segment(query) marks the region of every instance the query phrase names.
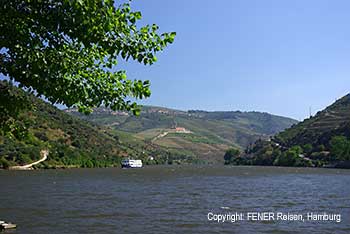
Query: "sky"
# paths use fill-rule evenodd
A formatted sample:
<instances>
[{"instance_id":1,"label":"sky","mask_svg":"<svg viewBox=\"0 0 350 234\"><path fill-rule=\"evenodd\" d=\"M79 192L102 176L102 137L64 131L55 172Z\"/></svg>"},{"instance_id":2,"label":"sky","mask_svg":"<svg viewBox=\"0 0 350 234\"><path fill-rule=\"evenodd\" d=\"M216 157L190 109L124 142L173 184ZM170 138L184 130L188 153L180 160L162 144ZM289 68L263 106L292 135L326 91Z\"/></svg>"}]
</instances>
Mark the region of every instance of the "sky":
<instances>
[{"instance_id":1,"label":"sky","mask_svg":"<svg viewBox=\"0 0 350 234\"><path fill-rule=\"evenodd\" d=\"M151 80L152 97L140 103L181 109L261 111L294 118L300 120L308 117L310 107L313 114L329 105L349 92L350 76L350 1L332 0L290 0L286 1L274 0L175 0L133 0L131 9L142 12L143 17L139 25L156 23L160 28L160 32L177 31L175 42L158 55L158 62L151 66L144 66L136 62L120 63L117 69L125 69L130 79Z\"/></svg>"},{"instance_id":2,"label":"sky","mask_svg":"<svg viewBox=\"0 0 350 234\"><path fill-rule=\"evenodd\" d=\"M143 18L138 24L142 25L156 23L160 28L160 32L177 32L175 42L158 55L158 62L151 66L145 66L136 62L120 62L115 70L126 70L129 79L151 80L151 98L139 102L140 104L160 106L184 110L197 109L212 111L230 111L234 110L249 111L260 111L290 117L301 120L309 116L310 106L313 114L329 105L339 98L349 93L350 75L350 1L340 0L210 0L133 0L131 4L133 10L142 12ZM119 0L117 4L127 1Z\"/></svg>"}]
</instances>

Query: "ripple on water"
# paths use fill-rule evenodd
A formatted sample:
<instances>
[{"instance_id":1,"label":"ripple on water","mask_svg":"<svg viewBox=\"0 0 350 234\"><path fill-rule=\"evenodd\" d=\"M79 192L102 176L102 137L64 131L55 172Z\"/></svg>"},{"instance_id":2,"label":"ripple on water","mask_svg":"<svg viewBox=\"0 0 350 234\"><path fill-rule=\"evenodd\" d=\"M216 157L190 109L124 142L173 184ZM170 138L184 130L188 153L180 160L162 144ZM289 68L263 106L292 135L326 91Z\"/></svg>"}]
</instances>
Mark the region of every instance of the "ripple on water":
<instances>
[{"instance_id":1,"label":"ripple on water","mask_svg":"<svg viewBox=\"0 0 350 234\"><path fill-rule=\"evenodd\" d=\"M1 171L0 215L2 219L13 221L19 225L18 233L32 234L43 233L57 234L70 233L141 233L145 234L166 233L313 233L350 233L350 177L350 171L344 170L340 171L319 169L251 167L220 167L202 166L200 167L148 167L143 170L96 169L88 170L47 171L15 173ZM244 222L220 224L207 221L207 213L211 211L220 213L269 211L306 213L311 212L341 212L345 221L336 224L332 223L321 224L317 222L293 223L269 222Z\"/></svg>"}]
</instances>

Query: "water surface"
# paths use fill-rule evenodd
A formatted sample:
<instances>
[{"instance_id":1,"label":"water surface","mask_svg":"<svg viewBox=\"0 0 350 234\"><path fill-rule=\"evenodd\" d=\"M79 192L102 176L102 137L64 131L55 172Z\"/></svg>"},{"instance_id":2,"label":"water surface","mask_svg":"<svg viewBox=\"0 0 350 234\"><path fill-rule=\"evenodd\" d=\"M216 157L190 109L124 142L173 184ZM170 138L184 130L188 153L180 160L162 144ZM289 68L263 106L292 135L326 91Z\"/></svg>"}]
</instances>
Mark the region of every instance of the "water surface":
<instances>
[{"instance_id":1,"label":"water surface","mask_svg":"<svg viewBox=\"0 0 350 234\"><path fill-rule=\"evenodd\" d=\"M330 233L350 233L350 170L299 168L254 167L194 166L156 166L140 169L86 169L23 171L0 171L0 220L11 221L18 224L18 229L9 233L27 234L100 233L184 233ZM322 213L322 212L342 214L342 222L310 221L303 222L289 221L245 221L218 223L207 219L208 212L219 214L257 212L263 211L305 214L309 212Z\"/></svg>"}]
</instances>

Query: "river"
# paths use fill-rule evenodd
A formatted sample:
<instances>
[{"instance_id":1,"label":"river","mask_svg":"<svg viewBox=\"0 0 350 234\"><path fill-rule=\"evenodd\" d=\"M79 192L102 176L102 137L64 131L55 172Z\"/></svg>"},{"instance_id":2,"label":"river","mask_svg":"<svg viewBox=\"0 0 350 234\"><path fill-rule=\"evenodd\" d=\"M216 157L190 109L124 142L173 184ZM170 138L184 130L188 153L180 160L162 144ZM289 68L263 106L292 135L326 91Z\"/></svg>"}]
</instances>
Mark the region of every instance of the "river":
<instances>
[{"instance_id":1,"label":"river","mask_svg":"<svg viewBox=\"0 0 350 234\"><path fill-rule=\"evenodd\" d=\"M0 171L0 220L11 221L18 225L18 229L5 233L30 234L97 233L143 233L147 234L164 233L321 233L350 233L350 170L302 168L198 166L153 166L140 169L121 169L117 168L21 171ZM327 216L338 215L342 220L308 220L310 213ZM277 213L300 215L304 220L277 220ZM275 219L263 220L252 220L256 212L269 212ZM215 218L226 215L232 219L218 223ZM242 220L233 220L234 215L241 215Z\"/></svg>"}]
</instances>

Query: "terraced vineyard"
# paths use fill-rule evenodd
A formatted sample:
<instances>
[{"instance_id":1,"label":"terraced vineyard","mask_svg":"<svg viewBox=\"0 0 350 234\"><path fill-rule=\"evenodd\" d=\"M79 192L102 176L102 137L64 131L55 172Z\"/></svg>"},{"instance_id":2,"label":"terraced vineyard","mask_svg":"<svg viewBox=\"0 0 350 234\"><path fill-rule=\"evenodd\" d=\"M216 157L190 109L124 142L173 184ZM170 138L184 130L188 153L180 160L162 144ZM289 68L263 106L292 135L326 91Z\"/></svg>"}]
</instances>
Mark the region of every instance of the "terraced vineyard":
<instances>
[{"instance_id":1,"label":"terraced vineyard","mask_svg":"<svg viewBox=\"0 0 350 234\"><path fill-rule=\"evenodd\" d=\"M348 94L324 110L319 112L314 116L278 134L269 141L257 141L247 149L247 154L240 158L240 161L233 161L238 164L269 165L288 166L324 166L333 167L350 168L350 94Z\"/></svg>"},{"instance_id":2,"label":"terraced vineyard","mask_svg":"<svg viewBox=\"0 0 350 234\"><path fill-rule=\"evenodd\" d=\"M305 120L292 128L286 130L282 132L276 136L276 141L287 146L295 145L312 144L324 144L328 142L331 136L335 134L339 134L348 136L348 130L350 122L350 94L348 94L334 103L334 104L328 107L324 110L319 112L313 117Z\"/></svg>"},{"instance_id":3,"label":"terraced vineyard","mask_svg":"<svg viewBox=\"0 0 350 234\"><path fill-rule=\"evenodd\" d=\"M135 139L141 140L171 150L181 151L188 155L197 157L202 161L215 163L218 162L222 163L224 152L230 147L234 147L244 150L245 147L258 139L266 139L272 135L298 122L291 119L258 112L242 112L238 111L218 112L194 111L182 111L159 107L148 106L144 106L140 116L136 117L124 112L114 112L105 108L101 108L95 109L91 115L87 116L78 113L73 109L65 111L80 117L99 125L107 126L112 129L130 133L130 140Z\"/></svg>"},{"instance_id":4,"label":"terraced vineyard","mask_svg":"<svg viewBox=\"0 0 350 234\"><path fill-rule=\"evenodd\" d=\"M5 168L32 163L40 159L40 152L48 150L49 154L47 159L34 167L54 168L57 167L61 168L68 167L95 167L118 166L123 157L131 157L141 159L146 163L155 164L171 163L173 161L181 163L191 163L196 161L192 154L183 150L169 150L144 140L146 137L139 137L132 133L121 131L100 125L93 124L66 113L36 97L27 93L22 90L10 85L6 82L0 81L0 89L5 92L11 91L18 96L28 96L28 103L32 104L32 109L23 111L13 119L14 123L13 126L24 126L20 132L16 128L11 132L6 134L2 134L2 128L0 125L0 169ZM0 118L4 114L0 111ZM120 120L124 115L120 115Z\"/></svg>"}]
</instances>

